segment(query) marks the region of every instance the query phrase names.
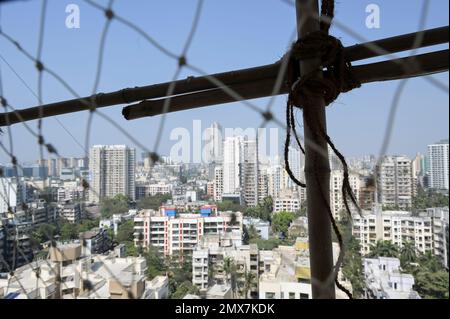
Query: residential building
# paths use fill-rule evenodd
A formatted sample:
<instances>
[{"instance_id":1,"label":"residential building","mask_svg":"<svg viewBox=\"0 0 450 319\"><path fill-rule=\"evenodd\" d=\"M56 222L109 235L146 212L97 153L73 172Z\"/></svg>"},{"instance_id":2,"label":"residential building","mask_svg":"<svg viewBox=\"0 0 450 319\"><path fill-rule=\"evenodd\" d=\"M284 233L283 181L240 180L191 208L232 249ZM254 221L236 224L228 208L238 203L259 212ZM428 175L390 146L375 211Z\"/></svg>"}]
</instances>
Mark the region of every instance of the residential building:
<instances>
[{"instance_id":1,"label":"residential building","mask_svg":"<svg viewBox=\"0 0 450 319\"><path fill-rule=\"evenodd\" d=\"M50 248L49 259L41 259L17 269L13 276L9 275L4 279L0 279L0 295L9 296L10 299L125 299L133 298L138 299L161 299L168 297L168 276L157 276L151 281L146 281L146 275L147 265L144 257L131 257L121 258L112 253L108 255L91 255L86 257L82 253L82 244L70 243L72 244L59 244L55 247ZM39 278L35 274L39 272Z\"/></svg>"},{"instance_id":2,"label":"residential building","mask_svg":"<svg viewBox=\"0 0 450 319\"><path fill-rule=\"evenodd\" d=\"M290 190L286 190L282 192L281 192L278 198L273 199L273 211L274 213L284 211L292 212L296 212L300 210L301 206L301 202L300 197L298 192Z\"/></svg>"},{"instance_id":3,"label":"residential building","mask_svg":"<svg viewBox=\"0 0 450 319\"><path fill-rule=\"evenodd\" d=\"M134 241L136 246L141 246L145 248L151 245L158 248L160 252L166 255L183 257L184 256L190 256L198 244L202 237L208 234L220 234L222 237L231 242L236 246L242 245L242 213L238 212L223 212L215 213L213 207L209 206L205 206L201 208L199 213L178 213L175 207L162 206L158 212L150 210L142 210L134 217L134 233L135 237Z\"/></svg>"},{"instance_id":4,"label":"residential building","mask_svg":"<svg viewBox=\"0 0 450 319\"><path fill-rule=\"evenodd\" d=\"M228 288L231 281L230 274L226 274L225 263L230 262L234 264L236 268L236 289L233 293L233 297L256 297L257 293L257 285L259 272L258 265L259 258L257 244L237 246L228 241L223 241L222 235L205 235L199 243L198 247L193 252L192 258L193 268L193 284L197 286L201 292L207 292L211 295L227 295L229 292L218 293L219 290L222 291L224 286ZM254 282L249 289L248 296L244 296L245 273L252 272L254 278ZM213 294L207 289L216 286L217 294Z\"/></svg>"},{"instance_id":5,"label":"residential building","mask_svg":"<svg viewBox=\"0 0 450 319\"><path fill-rule=\"evenodd\" d=\"M243 201L244 205L248 207L256 207L259 201L259 197L258 193L259 189L258 185L260 181L259 178L259 170L258 149L258 145L256 140L247 140L247 139L242 142L242 160L240 166L240 180L241 194Z\"/></svg>"},{"instance_id":6,"label":"residential building","mask_svg":"<svg viewBox=\"0 0 450 319\"><path fill-rule=\"evenodd\" d=\"M31 262L33 259L33 253L30 240L30 233L32 225L30 222L19 222L15 220L3 218L5 219L0 219L0 228L3 228L1 237L3 237L3 262L0 263L0 270L7 271L11 271L26 264Z\"/></svg>"},{"instance_id":7,"label":"residential building","mask_svg":"<svg viewBox=\"0 0 450 319\"><path fill-rule=\"evenodd\" d=\"M379 206L372 211L363 211L361 217L358 213L353 214L353 228L352 232L356 239L360 240L361 248L361 253L365 255L371 252L371 247L375 245L377 241L383 240L390 241L401 248L405 242L410 242L414 243L416 250L421 253L433 250L433 231L432 218L426 214L418 216L414 216L410 213L405 211L382 211Z\"/></svg>"},{"instance_id":8,"label":"residential building","mask_svg":"<svg viewBox=\"0 0 450 319\"><path fill-rule=\"evenodd\" d=\"M270 251L260 251L259 266L260 271L259 282L259 299L312 299L310 266L309 259L309 247L306 240L300 240L293 246L280 246Z\"/></svg>"},{"instance_id":9,"label":"residential building","mask_svg":"<svg viewBox=\"0 0 450 319\"><path fill-rule=\"evenodd\" d=\"M209 128L205 129L204 136L204 140L205 144L203 150L203 162L208 163L214 162L215 163L221 163L223 155L223 147L222 128L218 123L214 122Z\"/></svg>"},{"instance_id":10,"label":"residential building","mask_svg":"<svg viewBox=\"0 0 450 319\"><path fill-rule=\"evenodd\" d=\"M101 254L111 249L111 239L109 238L106 230L102 228L96 228L79 234L79 238L83 243L83 249L82 253L86 256L94 254Z\"/></svg>"},{"instance_id":11,"label":"residential building","mask_svg":"<svg viewBox=\"0 0 450 319\"><path fill-rule=\"evenodd\" d=\"M112 145L108 146L100 145L96 145L91 148L89 161L92 178L90 188L89 198L91 202L98 202L105 197L110 198L120 194L127 196L132 200L135 200L135 165L136 157L135 150L124 145Z\"/></svg>"},{"instance_id":12,"label":"residential building","mask_svg":"<svg viewBox=\"0 0 450 319\"><path fill-rule=\"evenodd\" d=\"M24 183L20 179L16 178L8 178L0 177L0 216L9 212L14 212L18 209L22 209L21 208L23 202L24 204L26 195Z\"/></svg>"},{"instance_id":13,"label":"residential building","mask_svg":"<svg viewBox=\"0 0 450 319\"><path fill-rule=\"evenodd\" d=\"M250 227L254 227L256 231L261 238L261 239L268 240L269 238L270 223L268 221L264 221L258 218L246 217L245 216L243 220L243 224L247 229Z\"/></svg>"},{"instance_id":14,"label":"residential building","mask_svg":"<svg viewBox=\"0 0 450 319\"><path fill-rule=\"evenodd\" d=\"M223 153L223 193L230 194L238 194L240 191L240 169L242 146L242 137L228 137L224 140Z\"/></svg>"},{"instance_id":15,"label":"residential building","mask_svg":"<svg viewBox=\"0 0 450 319\"><path fill-rule=\"evenodd\" d=\"M417 292L413 290L414 282L414 277L410 274L401 273L400 268L400 260L396 258L384 257L378 257L380 258L372 259L364 258L364 274L366 286L366 298L371 299L421 299Z\"/></svg>"},{"instance_id":16,"label":"residential building","mask_svg":"<svg viewBox=\"0 0 450 319\"><path fill-rule=\"evenodd\" d=\"M215 285L209 288L206 293L206 299L222 299L220 300L227 299L234 299L234 297L231 286L229 285L223 285L215 284Z\"/></svg>"},{"instance_id":17,"label":"residential building","mask_svg":"<svg viewBox=\"0 0 450 319\"><path fill-rule=\"evenodd\" d=\"M409 158L402 156L385 156L377 169L377 183L378 201L383 207L396 208L406 210L412 207L412 203L413 189L411 160Z\"/></svg>"},{"instance_id":18,"label":"residential building","mask_svg":"<svg viewBox=\"0 0 450 319\"><path fill-rule=\"evenodd\" d=\"M434 144L428 145L428 152L429 174L429 187L438 190L449 190L449 144L448 140L442 140L441 142Z\"/></svg>"},{"instance_id":19,"label":"residential building","mask_svg":"<svg viewBox=\"0 0 450 319\"><path fill-rule=\"evenodd\" d=\"M442 208L430 208L426 210L428 215L432 217L433 233L433 243L434 253L441 261L444 266L449 270L449 209L447 206Z\"/></svg>"},{"instance_id":20,"label":"residential building","mask_svg":"<svg viewBox=\"0 0 450 319\"><path fill-rule=\"evenodd\" d=\"M341 212L346 210L342 188L344 180L344 170L332 170L330 174L330 205L333 215L336 220L341 220ZM350 172L348 177L351 189L354 195L357 202L360 195L359 191L360 191L361 184L360 175ZM355 208L351 200L347 195L347 202L350 208Z\"/></svg>"},{"instance_id":21,"label":"residential building","mask_svg":"<svg viewBox=\"0 0 450 319\"><path fill-rule=\"evenodd\" d=\"M80 203L76 203L66 202L67 203L59 204L58 206L59 212L59 216L61 217L70 223L71 223L75 224L80 222L82 218L82 214L81 205Z\"/></svg>"}]
</instances>

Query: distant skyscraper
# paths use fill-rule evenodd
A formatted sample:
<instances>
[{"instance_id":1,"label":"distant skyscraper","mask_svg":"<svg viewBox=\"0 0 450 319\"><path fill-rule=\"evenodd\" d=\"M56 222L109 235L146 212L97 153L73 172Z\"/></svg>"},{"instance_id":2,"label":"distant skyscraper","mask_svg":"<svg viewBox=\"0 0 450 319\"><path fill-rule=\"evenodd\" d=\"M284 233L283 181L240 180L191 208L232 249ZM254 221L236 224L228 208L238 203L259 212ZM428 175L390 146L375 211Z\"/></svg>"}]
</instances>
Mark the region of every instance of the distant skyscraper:
<instances>
[{"instance_id":1,"label":"distant skyscraper","mask_svg":"<svg viewBox=\"0 0 450 319\"><path fill-rule=\"evenodd\" d=\"M203 158L204 162L208 163L213 162L222 162L223 153L223 149L222 128L218 123L214 122L211 126L205 130L205 144Z\"/></svg>"},{"instance_id":2,"label":"distant skyscraper","mask_svg":"<svg viewBox=\"0 0 450 319\"><path fill-rule=\"evenodd\" d=\"M254 207L258 204L259 198L258 194L259 188L259 184L261 181L259 177L258 145L256 140L244 140L242 144L242 160L240 169L241 189L241 194L245 205L250 207Z\"/></svg>"},{"instance_id":3,"label":"distant skyscraper","mask_svg":"<svg viewBox=\"0 0 450 319\"><path fill-rule=\"evenodd\" d=\"M91 185L90 200L98 203L100 199L106 197L110 198L120 194L127 196L131 199L135 201L135 164L136 158L135 149L131 149L124 145L113 145L109 146L97 145L91 148L89 161L91 174Z\"/></svg>"},{"instance_id":4,"label":"distant skyscraper","mask_svg":"<svg viewBox=\"0 0 450 319\"><path fill-rule=\"evenodd\" d=\"M444 140L436 144L428 145L429 175L429 184L430 188L442 190L449 190L449 145L448 140Z\"/></svg>"},{"instance_id":5,"label":"distant skyscraper","mask_svg":"<svg viewBox=\"0 0 450 319\"><path fill-rule=\"evenodd\" d=\"M239 193L240 189L239 168L241 161L241 157L242 137L228 137L224 140L223 147L223 194L235 194Z\"/></svg>"},{"instance_id":6,"label":"distant skyscraper","mask_svg":"<svg viewBox=\"0 0 450 319\"><path fill-rule=\"evenodd\" d=\"M301 151L301 150L296 147L289 146L289 166L294 176L299 180L303 182L305 178L304 173L304 155ZM289 178L288 183L288 188L292 188L297 186L293 180Z\"/></svg>"},{"instance_id":7,"label":"distant skyscraper","mask_svg":"<svg viewBox=\"0 0 450 319\"><path fill-rule=\"evenodd\" d=\"M412 177L412 168L411 161L409 158L401 156L385 156L382 160L378 169L377 170L377 186L378 200L381 205L390 207L397 206L401 209L409 209L412 205L413 188Z\"/></svg>"}]
</instances>

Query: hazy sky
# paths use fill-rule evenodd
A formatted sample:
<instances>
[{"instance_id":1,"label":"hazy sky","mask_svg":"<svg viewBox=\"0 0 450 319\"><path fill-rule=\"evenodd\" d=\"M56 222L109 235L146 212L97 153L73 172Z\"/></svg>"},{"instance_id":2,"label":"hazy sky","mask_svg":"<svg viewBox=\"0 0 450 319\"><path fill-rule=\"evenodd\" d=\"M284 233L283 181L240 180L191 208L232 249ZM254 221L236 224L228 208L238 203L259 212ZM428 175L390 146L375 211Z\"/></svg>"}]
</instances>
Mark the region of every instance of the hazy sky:
<instances>
[{"instance_id":1,"label":"hazy sky","mask_svg":"<svg viewBox=\"0 0 450 319\"><path fill-rule=\"evenodd\" d=\"M295 28L295 9L281 0L205 0L199 26L187 56L190 63L208 72L213 73L273 63L285 53ZM82 1L50 0L47 13L43 51L44 64L58 73L82 96L92 94L101 33L105 22L105 14ZM399 82L370 84L341 96L328 110L328 130L336 145L348 156L379 152L392 99ZM146 85L170 80L176 68L176 61L165 56L138 34L114 20L106 40L103 69L98 91L106 92L128 87ZM426 145L448 137L449 121L448 94L436 88L423 79L409 80L400 102L389 153L412 155L419 151L425 151ZM336 19L364 38L371 40L417 31L423 0L337 1ZM193 19L197 2L193 0L127 0L115 0L113 9L120 15L136 23L165 47L176 53L181 52ZM171 130L178 127L192 128L193 120L201 120L204 128L216 121L224 127L257 127L262 121L261 117L240 102L178 113L168 115L159 153L167 154L175 141L168 140ZM29 51L36 55L41 4L39 0L1 4L1 25L4 31L16 39ZM121 117L122 105L102 110L128 132L149 148L153 147L161 117L142 119L128 122ZM17 109L37 105L36 99L0 58L5 98ZM15 47L0 36L0 54L32 89L37 93L37 73L33 64L17 51ZM82 156L83 150L55 119L44 119L44 135L63 156ZM29 134L21 124L12 127L14 152L20 161L32 161L39 158L36 139ZM120 132L100 117L94 117L91 144L133 144ZM88 113L83 112L58 117L78 142L84 146ZM430 28L448 25L449 2L445 0L432 0L425 27ZM45 103L74 98L65 88L49 76L44 75L43 91ZM369 30L366 25L366 6L371 3L378 4L381 10L381 28ZM65 25L67 5L72 3L80 6L80 29L68 29ZM361 42L334 26L330 32L342 40L345 46ZM274 106L275 116L283 121L286 97L281 95ZM448 86L448 73L433 76ZM267 98L251 101L262 108L267 104ZM9 162L9 158L0 150L0 163ZM0 139L9 148L8 136L5 132ZM186 70L179 78L197 74ZM37 122L30 122L32 128L36 130ZM280 131L280 143L285 134ZM103 5L108 1L96 1Z\"/></svg>"}]
</instances>

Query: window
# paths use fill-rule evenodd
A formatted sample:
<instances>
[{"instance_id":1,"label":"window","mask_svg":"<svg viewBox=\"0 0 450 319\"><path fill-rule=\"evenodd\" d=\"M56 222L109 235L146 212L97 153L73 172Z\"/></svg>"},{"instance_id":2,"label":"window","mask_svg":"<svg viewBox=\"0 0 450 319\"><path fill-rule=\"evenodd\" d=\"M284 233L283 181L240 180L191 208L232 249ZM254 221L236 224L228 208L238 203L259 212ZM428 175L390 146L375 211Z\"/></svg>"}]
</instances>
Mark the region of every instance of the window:
<instances>
[{"instance_id":1,"label":"window","mask_svg":"<svg viewBox=\"0 0 450 319\"><path fill-rule=\"evenodd\" d=\"M289 299L295 299L295 292L289 292Z\"/></svg>"},{"instance_id":2,"label":"window","mask_svg":"<svg viewBox=\"0 0 450 319\"><path fill-rule=\"evenodd\" d=\"M300 299L309 299L309 294L300 293Z\"/></svg>"},{"instance_id":3,"label":"window","mask_svg":"<svg viewBox=\"0 0 450 319\"><path fill-rule=\"evenodd\" d=\"M271 292L266 292L265 295L265 299L274 299L275 297L275 293Z\"/></svg>"}]
</instances>

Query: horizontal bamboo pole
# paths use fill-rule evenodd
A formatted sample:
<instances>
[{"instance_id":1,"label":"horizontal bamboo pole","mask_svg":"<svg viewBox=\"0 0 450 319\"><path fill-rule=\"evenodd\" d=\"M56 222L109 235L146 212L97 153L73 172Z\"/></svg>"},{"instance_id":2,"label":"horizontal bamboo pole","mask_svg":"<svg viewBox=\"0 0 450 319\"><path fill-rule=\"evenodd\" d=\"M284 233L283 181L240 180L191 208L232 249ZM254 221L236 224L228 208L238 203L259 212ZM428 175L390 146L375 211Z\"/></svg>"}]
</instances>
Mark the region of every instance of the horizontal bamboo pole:
<instances>
[{"instance_id":1,"label":"horizontal bamboo pole","mask_svg":"<svg viewBox=\"0 0 450 319\"><path fill-rule=\"evenodd\" d=\"M449 70L449 63L448 59L449 49L436 52L430 53L404 58L357 66L352 67L352 74L363 84L381 81L395 80L428 75ZM220 104L236 102L236 99L225 92L220 88L210 90L197 92L176 96L171 98L169 112L174 112ZM273 89L277 77L275 77L245 84L232 85L228 87L241 96L244 100L266 97L274 95ZM128 106L124 108L122 113L127 120L131 120L149 116L161 115L166 98L155 100L147 100L140 103ZM417 63L421 68L409 68L407 70L403 67L404 63L410 64ZM288 93L288 87L283 84L276 95Z\"/></svg>"},{"instance_id":2,"label":"horizontal bamboo pole","mask_svg":"<svg viewBox=\"0 0 450 319\"><path fill-rule=\"evenodd\" d=\"M140 87L128 88L109 93L100 93L90 96L28 108L0 114L0 126L10 125L25 121L37 120L40 116L40 108L44 118L87 110L91 109L91 101L98 108L115 105L126 104L144 100L166 97L170 82ZM369 49L375 45L383 50L392 53L408 50L413 47L414 40L418 33L417 32L394 37L356 45L345 48L345 53L349 61L355 61L379 56L380 54ZM238 86L243 83L254 82L275 77L280 70L280 60L276 63L257 67L221 73L210 75L229 87ZM206 76L200 77L189 77L185 79L176 81L173 96L200 91L218 89ZM423 35L422 47L445 43L449 42L449 26L422 31Z\"/></svg>"}]
</instances>

